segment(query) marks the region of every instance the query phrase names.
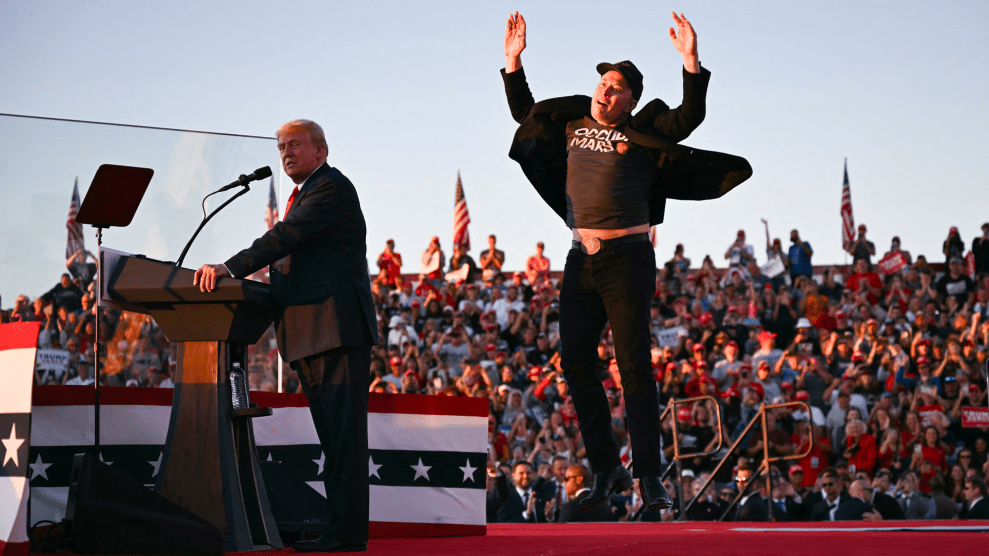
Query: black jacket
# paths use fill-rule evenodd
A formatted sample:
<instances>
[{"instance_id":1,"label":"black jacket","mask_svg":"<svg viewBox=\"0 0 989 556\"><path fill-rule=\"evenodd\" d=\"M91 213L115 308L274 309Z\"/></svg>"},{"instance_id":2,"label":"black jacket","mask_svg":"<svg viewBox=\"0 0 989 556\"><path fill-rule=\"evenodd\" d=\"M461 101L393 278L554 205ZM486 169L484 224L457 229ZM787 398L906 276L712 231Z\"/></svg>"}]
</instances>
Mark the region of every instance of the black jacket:
<instances>
[{"instance_id":1,"label":"black jacket","mask_svg":"<svg viewBox=\"0 0 989 556\"><path fill-rule=\"evenodd\" d=\"M828 503L826 499L822 497L821 499L816 502L811 511L810 518L811 521L831 521L830 516L830 511ZM845 492L841 492L839 498L838 503L839 507L850 499L850 496ZM836 521L838 518L837 509L836 511Z\"/></svg>"},{"instance_id":2,"label":"black jacket","mask_svg":"<svg viewBox=\"0 0 989 556\"><path fill-rule=\"evenodd\" d=\"M556 521L560 523L573 522L611 522L616 521L616 516L610 503L604 503L587 510L579 508L579 502L589 496L591 491L588 490L581 493L571 500L563 504Z\"/></svg>"},{"instance_id":3,"label":"black jacket","mask_svg":"<svg viewBox=\"0 0 989 556\"><path fill-rule=\"evenodd\" d=\"M841 500L835 514L835 521L861 521L865 513L873 511L873 506L867 503L862 499L854 497L850 497L846 500Z\"/></svg>"},{"instance_id":4,"label":"black jacket","mask_svg":"<svg viewBox=\"0 0 989 556\"><path fill-rule=\"evenodd\" d=\"M743 503L738 506L733 520L737 522L742 521L762 522L769 521L766 499L762 498L758 493L753 493Z\"/></svg>"},{"instance_id":5,"label":"black jacket","mask_svg":"<svg viewBox=\"0 0 989 556\"><path fill-rule=\"evenodd\" d=\"M644 148L659 171L654 176L649 206L649 219L651 226L663 222L666 199L695 200L719 198L752 175L752 168L744 158L726 154L706 151L676 144L688 136L704 119L706 110L705 99L710 72L703 68L697 75L683 70L684 94L682 105L672 110L662 101L656 98L634 115L625 125L618 128L633 144ZM513 73L502 73L512 117L520 124L508 155L516 161L541 197L561 218L566 219L566 186L567 164L566 137L568 123L590 116L591 98L583 95L550 99L535 103L522 68Z\"/></svg>"},{"instance_id":6,"label":"black jacket","mask_svg":"<svg viewBox=\"0 0 989 556\"><path fill-rule=\"evenodd\" d=\"M494 511L497 522L502 523L523 523L546 522L545 507L548 500L554 498L556 493L555 484L539 476L531 485L531 496L536 496L536 507L533 515L529 515L527 519L523 518L526 505L516 488L508 482L504 476L498 476L495 481L495 486L492 492L488 494L487 511Z\"/></svg>"},{"instance_id":7,"label":"black jacket","mask_svg":"<svg viewBox=\"0 0 989 556\"><path fill-rule=\"evenodd\" d=\"M973 507L969 508L971 502L966 502L963 507L959 516L960 519L973 520L984 520L989 519L989 499L985 498L981 498Z\"/></svg>"},{"instance_id":8,"label":"black jacket","mask_svg":"<svg viewBox=\"0 0 989 556\"><path fill-rule=\"evenodd\" d=\"M323 163L306 181L285 218L247 248L230 258L225 264L234 277L243 278L270 264L271 292L277 307L275 321L278 346L284 360L293 361L341 346L370 346L379 342L366 260L366 225L355 187L340 171Z\"/></svg>"}]
</instances>

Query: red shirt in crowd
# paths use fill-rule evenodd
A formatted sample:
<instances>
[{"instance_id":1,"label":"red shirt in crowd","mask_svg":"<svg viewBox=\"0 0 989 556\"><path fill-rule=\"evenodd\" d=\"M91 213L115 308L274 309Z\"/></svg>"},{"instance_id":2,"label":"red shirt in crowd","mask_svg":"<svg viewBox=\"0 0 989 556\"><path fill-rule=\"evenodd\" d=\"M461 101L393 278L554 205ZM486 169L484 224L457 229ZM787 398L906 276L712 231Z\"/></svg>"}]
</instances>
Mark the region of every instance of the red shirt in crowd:
<instances>
[{"instance_id":1,"label":"red shirt in crowd","mask_svg":"<svg viewBox=\"0 0 989 556\"><path fill-rule=\"evenodd\" d=\"M862 288L860 281L864 278L870 286L881 290L883 285L881 280L876 272L867 272L863 273L857 273L850 275L846 281L846 287L852 289L855 293L859 293ZM867 294L868 301L873 305L877 304L879 300L878 296L868 293Z\"/></svg>"},{"instance_id":2,"label":"red shirt in crowd","mask_svg":"<svg viewBox=\"0 0 989 556\"><path fill-rule=\"evenodd\" d=\"M849 471L852 472L852 467L854 464L854 472L863 471L867 473L871 476L877 462L877 448L875 439L870 433L865 433L858 439L858 448L855 452L849 459ZM847 447L851 447L852 443L852 438L846 438Z\"/></svg>"},{"instance_id":3,"label":"red shirt in crowd","mask_svg":"<svg viewBox=\"0 0 989 556\"><path fill-rule=\"evenodd\" d=\"M378 267L385 272L386 283L389 285L394 285L394 281L396 277L400 276L401 272L402 260L401 255L397 253L393 253L394 258L385 252L382 252L379 256L377 262Z\"/></svg>"},{"instance_id":4,"label":"red shirt in crowd","mask_svg":"<svg viewBox=\"0 0 989 556\"><path fill-rule=\"evenodd\" d=\"M821 438L816 438L813 447L808 455L796 462L804 469L802 486L807 487L813 487L816 483L819 472L828 465L830 450L831 452L830 441L826 436ZM796 447L795 454L803 453L806 449L805 445L800 445L801 440L799 435L795 433L791 435L791 441ZM821 445L828 446L827 450L823 449Z\"/></svg>"},{"instance_id":5,"label":"red shirt in crowd","mask_svg":"<svg viewBox=\"0 0 989 556\"><path fill-rule=\"evenodd\" d=\"M897 459L901 459L905 458L910 454L906 449L898 452L894 449L891 449L884 453L880 449L878 452L877 466L892 469L894 461Z\"/></svg>"},{"instance_id":6,"label":"red shirt in crowd","mask_svg":"<svg viewBox=\"0 0 989 556\"><path fill-rule=\"evenodd\" d=\"M931 448L926 445L922 445L921 450L923 460L931 462L935 466L943 472L948 470L946 459L945 452L942 448L938 447Z\"/></svg>"}]
</instances>

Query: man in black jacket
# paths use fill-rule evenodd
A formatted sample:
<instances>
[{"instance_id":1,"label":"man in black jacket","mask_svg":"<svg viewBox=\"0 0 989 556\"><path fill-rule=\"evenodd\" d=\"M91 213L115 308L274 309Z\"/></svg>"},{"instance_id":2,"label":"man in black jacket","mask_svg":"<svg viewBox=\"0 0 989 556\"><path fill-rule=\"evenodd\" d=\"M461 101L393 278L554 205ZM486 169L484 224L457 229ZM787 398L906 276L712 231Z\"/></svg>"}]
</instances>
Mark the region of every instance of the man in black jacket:
<instances>
[{"instance_id":1,"label":"man in black jacket","mask_svg":"<svg viewBox=\"0 0 989 556\"><path fill-rule=\"evenodd\" d=\"M299 119L285 124L277 131L278 147L285 172L297 185L286 205L284 219L247 248L220 265L205 265L196 272L195 281L203 291L211 291L222 276L245 277L270 264L271 290L277 306L275 322L278 347L283 359L298 373L326 459L323 475L330 522L319 539L295 543L296 550L325 552L367 550L369 504L367 414L370 365L370 347L378 342L366 257L366 226L355 187L340 171L326 164L327 147L323 130L314 122Z\"/></svg>"},{"instance_id":2,"label":"man in black jacket","mask_svg":"<svg viewBox=\"0 0 989 556\"><path fill-rule=\"evenodd\" d=\"M547 522L546 509L547 501L554 499L555 493L555 484L542 477L535 477L533 466L527 461L518 461L513 467L511 485L501 473L495 477L494 490L488 495L488 507L496 513L497 523L526 523Z\"/></svg>"},{"instance_id":3,"label":"man in black jacket","mask_svg":"<svg viewBox=\"0 0 989 556\"><path fill-rule=\"evenodd\" d=\"M601 79L592 97L574 96L535 103L525 79L520 56L526 45L526 23L517 12L508 18L504 47L507 62L503 75L512 116L519 124L509 156L518 162L539 194L572 230L573 241L563 275L560 300L561 359L595 479L591 494L581 502L584 508L604 503L615 493L632 487L632 477L620 462L604 389L596 373L597 347L606 322L611 326L623 389L634 457L633 469L642 486L645 506L652 509L669 507L673 502L659 478L661 471L658 393L650 358L650 302L655 292L655 254L647 233L651 225L661 222L666 198L700 199L718 197L748 177L752 171L744 159L677 146L704 120L706 87L711 73L699 66L695 33L685 17L673 15L679 30L669 29L673 45L683 56L684 99L680 107L672 110L657 98L632 117L642 93L642 75L631 61L596 66Z\"/></svg>"},{"instance_id":4,"label":"man in black jacket","mask_svg":"<svg viewBox=\"0 0 989 556\"><path fill-rule=\"evenodd\" d=\"M571 465L566 472L564 480L564 487L569 498L562 506L556 516L555 521L560 523L573 522L612 522L617 520L611 504L602 504L590 509L581 509L580 504L590 493L590 487L592 476L590 469L583 465ZM551 520L554 504L552 500L546 507L547 521Z\"/></svg>"}]
</instances>

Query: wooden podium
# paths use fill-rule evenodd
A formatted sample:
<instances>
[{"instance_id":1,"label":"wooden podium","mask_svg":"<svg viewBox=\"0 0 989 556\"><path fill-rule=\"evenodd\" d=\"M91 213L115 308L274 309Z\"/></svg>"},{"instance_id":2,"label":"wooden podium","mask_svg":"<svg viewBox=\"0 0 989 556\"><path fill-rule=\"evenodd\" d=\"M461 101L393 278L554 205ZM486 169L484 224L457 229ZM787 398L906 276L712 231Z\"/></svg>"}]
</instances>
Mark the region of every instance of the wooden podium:
<instances>
[{"instance_id":1,"label":"wooden podium","mask_svg":"<svg viewBox=\"0 0 989 556\"><path fill-rule=\"evenodd\" d=\"M152 316L169 341L178 343L177 370L171 416L156 489L162 495L218 527L224 534L225 550L239 552L283 547L272 512L256 452L251 418L272 414L270 408L232 409L229 373L234 361L247 370L247 346L256 343L274 319L268 284L222 277L213 292L205 293L193 284L194 271L138 256L122 255L105 264L106 293L109 299L127 308Z\"/></svg>"}]
</instances>

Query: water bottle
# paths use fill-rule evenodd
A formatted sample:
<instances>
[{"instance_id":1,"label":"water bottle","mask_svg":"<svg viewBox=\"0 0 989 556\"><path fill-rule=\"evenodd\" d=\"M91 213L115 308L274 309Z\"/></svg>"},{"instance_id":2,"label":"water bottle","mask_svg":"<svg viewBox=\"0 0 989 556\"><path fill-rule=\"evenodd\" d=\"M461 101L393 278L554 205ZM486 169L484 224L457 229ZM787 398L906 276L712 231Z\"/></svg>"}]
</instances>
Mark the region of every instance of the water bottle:
<instances>
[{"instance_id":1,"label":"water bottle","mask_svg":"<svg viewBox=\"0 0 989 556\"><path fill-rule=\"evenodd\" d=\"M234 362L229 377L232 395L232 405L233 409L247 409L249 406L249 400L246 374L239 362Z\"/></svg>"}]
</instances>

